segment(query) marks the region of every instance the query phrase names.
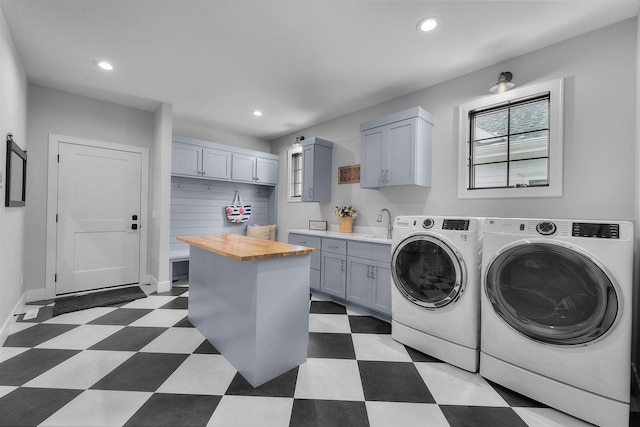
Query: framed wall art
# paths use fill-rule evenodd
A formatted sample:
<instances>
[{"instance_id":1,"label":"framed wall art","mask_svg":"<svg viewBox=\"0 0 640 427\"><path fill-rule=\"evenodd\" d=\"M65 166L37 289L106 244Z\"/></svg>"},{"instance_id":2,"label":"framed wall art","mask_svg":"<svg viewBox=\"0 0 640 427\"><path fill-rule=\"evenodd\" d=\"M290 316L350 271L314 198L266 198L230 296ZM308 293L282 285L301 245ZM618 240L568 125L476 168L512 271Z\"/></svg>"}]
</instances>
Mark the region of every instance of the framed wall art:
<instances>
[{"instance_id":1,"label":"framed wall art","mask_svg":"<svg viewBox=\"0 0 640 427\"><path fill-rule=\"evenodd\" d=\"M359 183L360 181L360 164L356 165L344 166L338 168L338 184Z\"/></svg>"}]
</instances>

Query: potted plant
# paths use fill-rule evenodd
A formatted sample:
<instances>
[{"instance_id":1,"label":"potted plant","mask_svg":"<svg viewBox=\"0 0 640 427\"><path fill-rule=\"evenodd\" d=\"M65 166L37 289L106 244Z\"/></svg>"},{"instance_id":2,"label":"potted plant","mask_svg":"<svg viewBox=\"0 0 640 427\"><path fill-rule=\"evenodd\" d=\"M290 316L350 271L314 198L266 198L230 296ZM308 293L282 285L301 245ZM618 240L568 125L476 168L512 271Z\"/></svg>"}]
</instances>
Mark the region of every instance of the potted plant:
<instances>
[{"instance_id":1,"label":"potted plant","mask_svg":"<svg viewBox=\"0 0 640 427\"><path fill-rule=\"evenodd\" d=\"M342 207L336 206L336 210L332 214L333 216L339 218L339 231L346 233L351 233L353 229L353 221L357 216L356 210L352 207L351 202L345 206Z\"/></svg>"}]
</instances>

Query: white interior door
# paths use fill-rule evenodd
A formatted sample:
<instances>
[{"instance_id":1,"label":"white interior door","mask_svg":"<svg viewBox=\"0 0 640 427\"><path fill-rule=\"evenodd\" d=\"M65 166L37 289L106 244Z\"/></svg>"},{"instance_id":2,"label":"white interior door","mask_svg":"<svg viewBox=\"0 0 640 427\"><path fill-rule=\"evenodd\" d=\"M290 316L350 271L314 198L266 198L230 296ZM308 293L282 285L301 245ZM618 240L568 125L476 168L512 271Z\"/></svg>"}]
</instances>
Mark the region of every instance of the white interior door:
<instances>
[{"instance_id":1,"label":"white interior door","mask_svg":"<svg viewBox=\"0 0 640 427\"><path fill-rule=\"evenodd\" d=\"M141 180L142 158L140 153L60 142L59 146L58 185L56 282L56 295L139 282L140 244Z\"/></svg>"}]
</instances>

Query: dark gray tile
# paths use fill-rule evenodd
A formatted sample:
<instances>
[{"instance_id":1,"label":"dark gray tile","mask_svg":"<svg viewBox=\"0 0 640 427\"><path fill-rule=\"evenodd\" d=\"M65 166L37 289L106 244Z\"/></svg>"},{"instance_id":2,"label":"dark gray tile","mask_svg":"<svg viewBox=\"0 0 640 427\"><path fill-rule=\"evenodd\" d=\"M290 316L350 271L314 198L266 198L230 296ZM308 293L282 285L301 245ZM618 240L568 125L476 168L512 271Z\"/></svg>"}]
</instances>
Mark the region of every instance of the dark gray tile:
<instances>
[{"instance_id":1,"label":"dark gray tile","mask_svg":"<svg viewBox=\"0 0 640 427\"><path fill-rule=\"evenodd\" d=\"M370 316L349 316L349 321L352 333L360 333L383 334L391 334L391 327L390 323L384 321Z\"/></svg>"},{"instance_id":2,"label":"dark gray tile","mask_svg":"<svg viewBox=\"0 0 640 427\"><path fill-rule=\"evenodd\" d=\"M77 325L55 324L39 324L26 329L9 335L4 345L6 347L34 347L79 326Z\"/></svg>"},{"instance_id":3,"label":"dark gray tile","mask_svg":"<svg viewBox=\"0 0 640 427\"><path fill-rule=\"evenodd\" d=\"M176 285L174 284L170 290L166 292L159 293L155 293L152 295L167 296L179 296L185 293L189 290L189 286L182 286Z\"/></svg>"},{"instance_id":4,"label":"dark gray tile","mask_svg":"<svg viewBox=\"0 0 640 427\"><path fill-rule=\"evenodd\" d=\"M161 327L130 327L128 326L90 347L90 350L102 350L125 351L138 351L156 338L168 329Z\"/></svg>"},{"instance_id":5,"label":"dark gray tile","mask_svg":"<svg viewBox=\"0 0 640 427\"><path fill-rule=\"evenodd\" d=\"M178 426L205 426L211 417L222 396L187 395L179 394L155 394L123 425L128 426L143 426L155 427L165 426L169 427Z\"/></svg>"},{"instance_id":6,"label":"dark gray tile","mask_svg":"<svg viewBox=\"0 0 640 427\"><path fill-rule=\"evenodd\" d=\"M91 389L110 390L137 391L146 391L155 392L160 385L177 369L188 356L184 354L137 353L136 353L91 387Z\"/></svg>"},{"instance_id":7,"label":"dark gray tile","mask_svg":"<svg viewBox=\"0 0 640 427\"><path fill-rule=\"evenodd\" d=\"M451 427L527 427L527 425L511 408L499 407L460 406L454 405L440 405L440 408Z\"/></svg>"},{"instance_id":8,"label":"dark gray tile","mask_svg":"<svg viewBox=\"0 0 640 427\"><path fill-rule=\"evenodd\" d=\"M189 327L193 328L194 327L192 323L188 320L188 316L185 316L183 319L174 325L172 326L175 327Z\"/></svg>"},{"instance_id":9,"label":"dark gray tile","mask_svg":"<svg viewBox=\"0 0 640 427\"><path fill-rule=\"evenodd\" d=\"M178 297L159 308L162 309L188 309L188 298L184 297Z\"/></svg>"},{"instance_id":10,"label":"dark gray tile","mask_svg":"<svg viewBox=\"0 0 640 427\"><path fill-rule=\"evenodd\" d=\"M310 313L321 314L347 314L346 308L343 306L334 302L328 301L311 301Z\"/></svg>"},{"instance_id":11,"label":"dark gray tile","mask_svg":"<svg viewBox=\"0 0 640 427\"><path fill-rule=\"evenodd\" d=\"M352 339L351 334L331 333L319 333L311 332L309 334L308 357L317 358L355 359L355 352Z\"/></svg>"},{"instance_id":12,"label":"dark gray tile","mask_svg":"<svg viewBox=\"0 0 640 427\"><path fill-rule=\"evenodd\" d=\"M404 346L407 351L413 362L438 362L445 363L438 359L407 346Z\"/></svg>"},{"instance_id":13,"label":"dark gray tile","mask_svg":"<svg viewBox=\"0 0 640 427\"><path fill-rule=\"evenodd\" d=\"M294 401L290 423L290 427L368 427L369 423L365 404L364 402L296 399Z\"/></svg>"},{"instance_id":14,"label":"dark gray tile","mask_svg":"<svg viewBox=\"0 0 640 427\"><path fill-rule=\"evenodd\" d=\"M78 353L79 350L38 349L37 349L30 349L0 363L0 385L9 386L19 386L29 381Z\"/></svg>"},{"instance_id":15,"label":"dark gray tile","mask_svg":"<svg viewBox=\"0 0 640 427\"><path fill-rule=\"evenodd\" d=\"M128 325L154 310L150 309L139 309L119 308L88 323L90 324L113 325Z\"/></svg>"},{"instance_id":16,"label":"dark gray tile","mask_svg":"<svg viewBox=\"0 0 640 427\"><path fill-rule=\"evenodd\" d=\"M409 362L358 361L358 365L360 372L365 399L368 401L378 401L424 403L436 403L433 397L421 377L414 364Z\"/></svg>"},{"instance_id":17,"label":"dark gray tile","mask_svg":"<svg viewBox=\"0 0 640 427\"><path fill-rule=\"evenodd\" d=\"M194 351L194 354L220 354L220 353L209 341L205 339L201 345Z\"/></svg>"},{"instance_id":18,"label":"dark gray tile","mask_svg":"<svg viewBox=\"0 0 640 427\"><path fill-rule=\"evenodd\" d=\"M513 391L498 384L487 380L487 381L506 402L512 407L548 407L544 404Z\"/></svg>"},{"instance_id":19,"label":"dark gray tile","mask_svg":"<svg viewBox=\"0 0 640 427\"><path fill-rule=\"evenodd\" d=\"M278 397L293 398L295 390L297 378L298 369L297 367L267 382L256 388L250 385L240 373L237 373L224 395L241 395L250 396L273 397Z\"/></svg>"},{"instance_id":20,"label":"dark gray tile","mask_svg":"<svg viewBox=\"0 0 640 427\"><path fill-rule=\"evenodd\" d=\"M80 394L83 390L28 388L23 387L17 389L6 395L0 398L0 426L34 426L41 423Z\"/></svg>"}]
</instances>

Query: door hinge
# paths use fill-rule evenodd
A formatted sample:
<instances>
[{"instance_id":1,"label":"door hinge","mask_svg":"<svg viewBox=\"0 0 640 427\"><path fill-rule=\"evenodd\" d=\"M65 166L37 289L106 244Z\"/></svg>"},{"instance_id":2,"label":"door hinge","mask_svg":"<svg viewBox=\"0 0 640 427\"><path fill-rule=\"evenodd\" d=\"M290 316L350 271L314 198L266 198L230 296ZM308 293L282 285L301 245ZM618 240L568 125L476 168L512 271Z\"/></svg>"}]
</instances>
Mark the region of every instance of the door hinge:
<instances>
[{"instance_id":1,"label":"door hinge","mask_svg":"<svg viewBox=\"0 0 640 427\"><path fill-rule=\"evenodd\" d=\"M60 156L58 153L57 157L57 161L59 164L60 160Z\"/></svg>"},{"instance_id":2,"label":"door hinge","mask_svg":"<svg viewBox=\"0 0 640 427\"><path fill-rule=\"evenodd\" d=\"M58 214L56 214L55 222L58 223Z\"/></svg>"},{"instance_id":3,"label":"door hinge","mask_svg":"<svg viewBox=\"0 0 640 427\"><path fill-rule=\"evenodd\" d=\"M54 282L57 282L57 274L58 273L54 274Z\"/></svg>"}]
</instances>

